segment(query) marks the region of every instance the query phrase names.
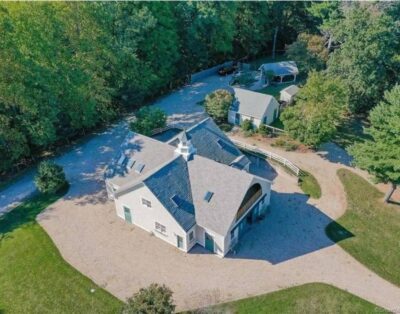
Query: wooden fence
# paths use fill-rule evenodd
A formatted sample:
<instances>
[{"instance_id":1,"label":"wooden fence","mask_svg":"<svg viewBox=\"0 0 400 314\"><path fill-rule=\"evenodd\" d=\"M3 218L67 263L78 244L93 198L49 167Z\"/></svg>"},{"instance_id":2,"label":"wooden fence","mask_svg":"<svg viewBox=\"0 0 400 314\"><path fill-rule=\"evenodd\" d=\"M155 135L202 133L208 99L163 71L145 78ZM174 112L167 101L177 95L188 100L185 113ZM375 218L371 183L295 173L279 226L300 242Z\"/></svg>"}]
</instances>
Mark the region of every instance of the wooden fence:
<instances>
[{"instance_id":1,"label":"wooden fence","mask_svg":"<svg viewBox=\"0 0 400 314\"><path fill-rule=\"evenodd\" d=\"M279 163L288 169L292 172L297 176L299 177L301 174L301 169L295 165L295 164L283 157L272 152L267 151L240 141L230 138L231 140L237 147L262 156L266 158L271 159Z\"/></svg>"}]
</instances>

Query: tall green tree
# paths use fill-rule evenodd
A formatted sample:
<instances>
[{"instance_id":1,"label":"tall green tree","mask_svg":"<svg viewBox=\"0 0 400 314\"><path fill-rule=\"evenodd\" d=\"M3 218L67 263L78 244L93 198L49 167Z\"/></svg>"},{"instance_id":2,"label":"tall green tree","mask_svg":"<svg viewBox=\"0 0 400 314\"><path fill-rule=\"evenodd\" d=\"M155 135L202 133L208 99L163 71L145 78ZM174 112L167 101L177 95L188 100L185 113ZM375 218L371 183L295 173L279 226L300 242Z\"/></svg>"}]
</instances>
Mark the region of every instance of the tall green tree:
<instances>
[{"instance_id":1,"label":"tall green tree","mask_svg":"<svg viewBox=\"0 0 400 314\"><path fill-rule=\"evenodd\" d=\"M229 109L232 104L234 98L232 94L228 91L224 89L219 89L207 95L205 99L205 109L208 114L218 123L222 123L227 121Z\"/></svg>"},{"instance_id":2,"label":"tall green tree","mask_svg":"<svg viewBox=\"0 0 400 314\"><path fill-rule=\"evenodd\" d=\"M361 168L366 170L375 177L376 181L390 184L390 188L385 197L385 203L389 200L396 188L400 183L400 90L400 85L396 85L391 91L387 91L384 96L384 100L380 102L377 106L372 109L369 115L371 126L365 130L367 134L371 135L372 139L364 142L355 144L349 148L349 152L354 158L355 164Z\"/></svg>"},{"instance_id":3,"label":"tall green tree","mask_svg":"<svg viewBox=\"0 0 400 314\"><path fill-rule=\"evenodd\" d=\"M348 102L348 96L346 87L339 78L329 76L321 72L310 72L308 79L304 87L300 89L295 105L287 108L282 112L281 117L285 129L289 135L310 146L317 147L322 143L331 139L334 135L347 110Z\"/></svg>"},{"instance_id":4,"label":"tall green tree","mask_svg":"<svg viewBox=\"0 0 400 314\"><path fill-rule=\"evenodd\" d=\"M325 46L325 39L321 36L301 33L295 42L288 46L286 53L287 57L292 60L295 60L299 68L300 74L306 74L312 70L323 70L325 66L328 59L328 50Z\"/></svg>"},{"instance_id":5,"label":"tall green tree","mask_svg":"<svg viewBox=\"0 0 400 314\"><path fill-rule=\"evenodd\" d=\"M344 12L344 18L337 23L333 30L333 34L336 40L340 42L340 48L335 50L332 54L328 62L328 72L341 78L349 88L350 108L353 112L364 112L374 106L379 100L385 90L394 84L393 78L398 76L393 73L395 68L394 63L394 56L398 53L399 45L399 41L396 37L395 27L395 22L389 15L384 12L376 10L372 5L353 5Z\"/></svg>"}]
</instances>

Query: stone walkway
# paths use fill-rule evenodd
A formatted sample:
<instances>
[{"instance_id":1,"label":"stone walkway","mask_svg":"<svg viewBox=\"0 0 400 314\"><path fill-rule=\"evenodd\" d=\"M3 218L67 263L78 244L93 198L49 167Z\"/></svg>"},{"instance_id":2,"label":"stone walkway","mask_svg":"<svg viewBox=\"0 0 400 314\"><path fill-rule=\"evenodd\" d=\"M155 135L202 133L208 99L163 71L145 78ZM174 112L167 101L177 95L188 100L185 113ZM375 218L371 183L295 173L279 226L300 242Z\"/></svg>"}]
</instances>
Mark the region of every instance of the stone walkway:
<instances>
[{"instance_id":1,"label":"stone walkway","mask_svg":"<svg viewBox=\"0 0 400 314\"><path fill-rule=\"evenodd\" d=\"M320 182L323 195L320 200L311 200L301 193L295 179L278 167L271 199L271 212L265 220L256 224L245 236L236 254L221 259L199 247L186 254L181 252L137 227L130 226L116 216L113 204L106 199L104 186L101 176L101 167L95 170L88 181L75 181L66 197L55 203L37 219L52 238L63 256L71 265L122 300L130 296L139 289L153 282L164 283L172 289L179 310L195 308L265 293L310 282L322 282L334 285L390 310L400 309L400 289L381 278L361 264L326 237L324 229L332 220L343 214L346 204L342 187L336 176L336 168L342 167L316 155L312 154L294 161L314 174ZM287 158L296 156L288 153Z\"/></svg>"}]
</instances>

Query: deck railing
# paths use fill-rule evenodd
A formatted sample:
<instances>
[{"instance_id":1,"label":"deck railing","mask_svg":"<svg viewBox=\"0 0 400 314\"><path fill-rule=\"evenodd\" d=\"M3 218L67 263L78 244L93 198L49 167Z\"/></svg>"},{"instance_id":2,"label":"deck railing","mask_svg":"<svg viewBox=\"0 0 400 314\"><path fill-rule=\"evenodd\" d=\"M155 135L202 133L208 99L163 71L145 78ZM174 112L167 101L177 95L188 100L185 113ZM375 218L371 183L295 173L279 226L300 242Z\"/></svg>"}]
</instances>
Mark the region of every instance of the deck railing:
<instances>
[{"instance_id":1,"label":"deck railing","mask_svg":"<svg viewBox=\"0 0 400 314\"><path fill-rule=\"evenodd\" d=\"M269 159L275 160L277 162L281 164L292 172L297 176L301 176L301 169L295 165L295 164L283 157L277 154L259 148L234 139L230 138L233 143L239 148L255 153Z\"/></svg>"}]
</instances>

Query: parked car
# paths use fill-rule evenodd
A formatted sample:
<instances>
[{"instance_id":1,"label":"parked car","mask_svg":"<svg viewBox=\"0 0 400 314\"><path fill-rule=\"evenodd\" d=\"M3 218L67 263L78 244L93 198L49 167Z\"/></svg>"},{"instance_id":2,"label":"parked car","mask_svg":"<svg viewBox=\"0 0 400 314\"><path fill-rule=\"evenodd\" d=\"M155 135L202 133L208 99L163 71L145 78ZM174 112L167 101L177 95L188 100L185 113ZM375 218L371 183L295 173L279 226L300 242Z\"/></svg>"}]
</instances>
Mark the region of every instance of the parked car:
<instances>
[{"instance_id":1,"label":"parked car","mask_svg":"<svg viewBox=\"0 0 400 314\"><path fill-rule=\"evenodd\" d=\"M238 65L237 62L233 62L231 66L222 67L218 70L218 74L222 76L225 76L233 73L238 69Z\"/></svg>"}]
</instances>

